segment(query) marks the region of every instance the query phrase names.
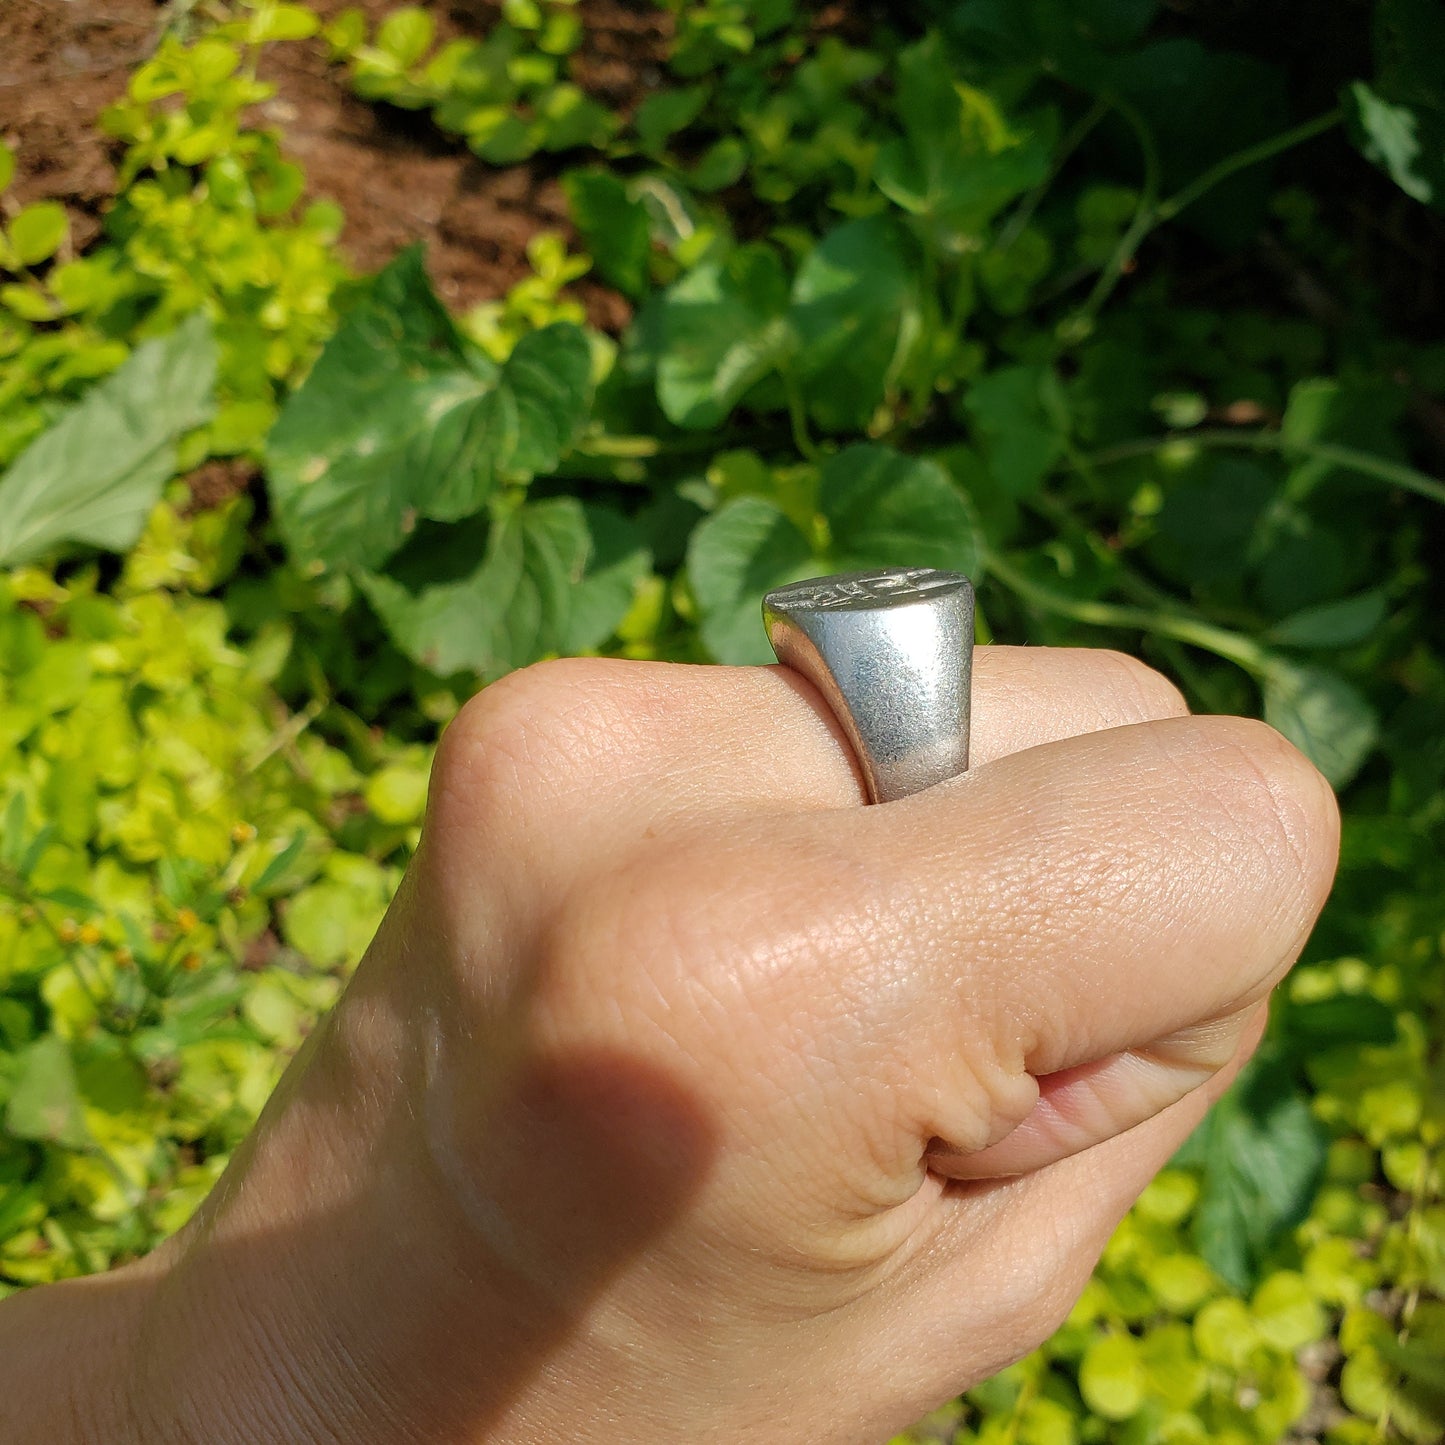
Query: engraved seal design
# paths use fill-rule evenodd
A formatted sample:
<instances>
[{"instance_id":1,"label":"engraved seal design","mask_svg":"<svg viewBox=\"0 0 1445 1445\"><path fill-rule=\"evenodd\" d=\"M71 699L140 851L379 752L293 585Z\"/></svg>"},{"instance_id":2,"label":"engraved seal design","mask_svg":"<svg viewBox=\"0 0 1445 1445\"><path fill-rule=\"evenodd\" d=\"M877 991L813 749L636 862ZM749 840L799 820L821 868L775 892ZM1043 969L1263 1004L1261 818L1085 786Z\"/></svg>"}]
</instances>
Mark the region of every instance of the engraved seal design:
<instances>
[{"instance_id":1,"label":"engraved seal design","mask_svg":"<svg viewBox=\"0 0 1445 1445\"><path fill-rule=\"evenodd\" d=\"M770 595L769 601L773 606L824 609L856 608L921 600L934 593L958 587L964 580L959 575L926 568L899 568L838 575L786 585Z\"/></svg>"}]
</instances>

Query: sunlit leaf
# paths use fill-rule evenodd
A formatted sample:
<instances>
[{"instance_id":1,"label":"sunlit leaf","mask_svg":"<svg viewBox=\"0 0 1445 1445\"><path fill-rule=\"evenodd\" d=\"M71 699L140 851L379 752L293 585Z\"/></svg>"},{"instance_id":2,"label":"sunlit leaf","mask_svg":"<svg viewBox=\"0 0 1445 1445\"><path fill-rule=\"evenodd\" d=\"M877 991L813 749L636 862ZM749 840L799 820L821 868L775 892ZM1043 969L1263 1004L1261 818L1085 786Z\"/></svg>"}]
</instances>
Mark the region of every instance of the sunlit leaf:
<instances>
[{"instance_id":1,"label":"sunlit leaf","mask_svg":"<svg viewBox=\"0 0 1445 1445\"><path fill-rule=\"evenodd\" d=\"M143 343L119 370L93 388L23 452L0 479L0 565L12 566L39 556L68 541L117 551L133 544L176 466L176 440L212 415L217 355L209 322L196 315L167 337Z\"/></svg>"}]
</instances>

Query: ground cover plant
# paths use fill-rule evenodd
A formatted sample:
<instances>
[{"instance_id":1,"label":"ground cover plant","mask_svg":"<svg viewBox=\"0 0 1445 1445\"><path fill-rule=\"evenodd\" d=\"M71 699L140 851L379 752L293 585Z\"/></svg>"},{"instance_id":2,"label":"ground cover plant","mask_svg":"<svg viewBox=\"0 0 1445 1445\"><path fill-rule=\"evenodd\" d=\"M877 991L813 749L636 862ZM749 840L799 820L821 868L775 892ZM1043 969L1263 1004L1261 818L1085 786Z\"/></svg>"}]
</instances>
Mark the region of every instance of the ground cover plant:
<instances>
[{"instance_id":1,"label":"ground cover plant","mask_svg":"<svg viewBox=\"0 0 1445 1445\"><path fill-rule=\"evenodd\" d=\"M1067 1325L1045 1348L917 1428L914 1441L1436 1441L1445 1431L1445 973L1445 699L1439 567L1445 512L1440 208L1445 207L1445 91L1433 69L1445 22L1429 0L1346 6L1304 46L1269 6L1248 36L1154 0L932 3L907 18L779 0L669 0L646 20L652 80L623 94L599 80L608 5L522 0L462 12L376 3L362 10L258 1L167 7L96 125L114 149L115 195L93 237L56 197L32 198L23 126L0 151L0 1292L109 1266L177 1229L214 1181L291 1053L360 954L415 841L435 733L475 685L549 654L581 652L740 663L769 660L757 608L766 587L821 571L901 563L959 567L980 582L980 640L1125 646L1173 674L1199 709L1262 713L1312 756L1343 794L1346 830L1340 884L1252 1069L1129 1216ZM444 304L420 247L363 271L346 258L347 211L313 192L269 78L293 54L484 186L513 175L557 194L559 223L514 246L519 281L472 304Z\"/></svg>"}]
</instances>

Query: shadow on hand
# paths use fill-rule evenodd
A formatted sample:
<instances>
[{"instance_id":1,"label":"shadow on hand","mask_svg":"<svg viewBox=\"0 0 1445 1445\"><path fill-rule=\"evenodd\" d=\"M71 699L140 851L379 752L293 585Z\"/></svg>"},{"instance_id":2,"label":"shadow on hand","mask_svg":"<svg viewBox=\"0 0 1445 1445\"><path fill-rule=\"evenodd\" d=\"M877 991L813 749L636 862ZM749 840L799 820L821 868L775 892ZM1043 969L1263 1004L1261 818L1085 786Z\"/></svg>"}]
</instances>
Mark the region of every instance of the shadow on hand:
<instances>
[{"instance_id":1,"label":"shadow on hand","mask_svg":"<svg viewBox=\"0 0 1445 1445\"><path fill-rule=\"evenodd\" d=\"M149 1442L283 1442L289 1444L491 1440L503 1420L525 1418L537 1439L567 1436L564 1412L625 1390L628 1352L600 1340L609 1326L625 1337L626 1317L597 1309L598 1298L664 1234L701 1188L716 1152L716 1126L699 1102L657 1066L616 1051L516 1063L490 1109L485 1139L457 1139L473 1155L439 1168L406 1091L373 1118L369 1151L346 1153L350 1122L329 1104L339 1083L359 1100L378 1098L376 1079L339 1077L332 1050L323 1062L308 1045L197 1219L151 1258L118 1273L33 1292L33 1306L75 1294L67 1322L29 1348L40 1394L0 1401L0 1439L60 1445L92 1437L66 1429L74 1411L91 1414L82 1335L98 1320L142 1320L124 1349L134 1370L138 1437ZM450 1178L457 1163L476 1189L468 1196Z\"/></svg>"}]
</instances>

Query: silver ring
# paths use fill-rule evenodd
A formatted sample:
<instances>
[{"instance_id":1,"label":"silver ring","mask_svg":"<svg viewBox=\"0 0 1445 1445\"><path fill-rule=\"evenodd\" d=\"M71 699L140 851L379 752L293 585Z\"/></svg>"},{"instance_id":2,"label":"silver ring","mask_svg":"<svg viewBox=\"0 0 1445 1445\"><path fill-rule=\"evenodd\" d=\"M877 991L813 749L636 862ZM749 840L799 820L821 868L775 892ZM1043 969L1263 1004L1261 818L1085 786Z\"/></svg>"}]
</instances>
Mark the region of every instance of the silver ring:
<instances>
[{"instance_id":1,"label":"silver ring","mask_svg":"<svg viewBox=\"0 0 1445 1445\"><path fill-rule=\"evenodd\" d=\"M974 629L974 592L969 579L958 573L916 567L851 573L801 581L767 593L763 605L764 624L778 660L808 678L824 696L856 752L872 803L896 800L964 772L968 765L971 672Z\"/></svg>"}]
</instances>

